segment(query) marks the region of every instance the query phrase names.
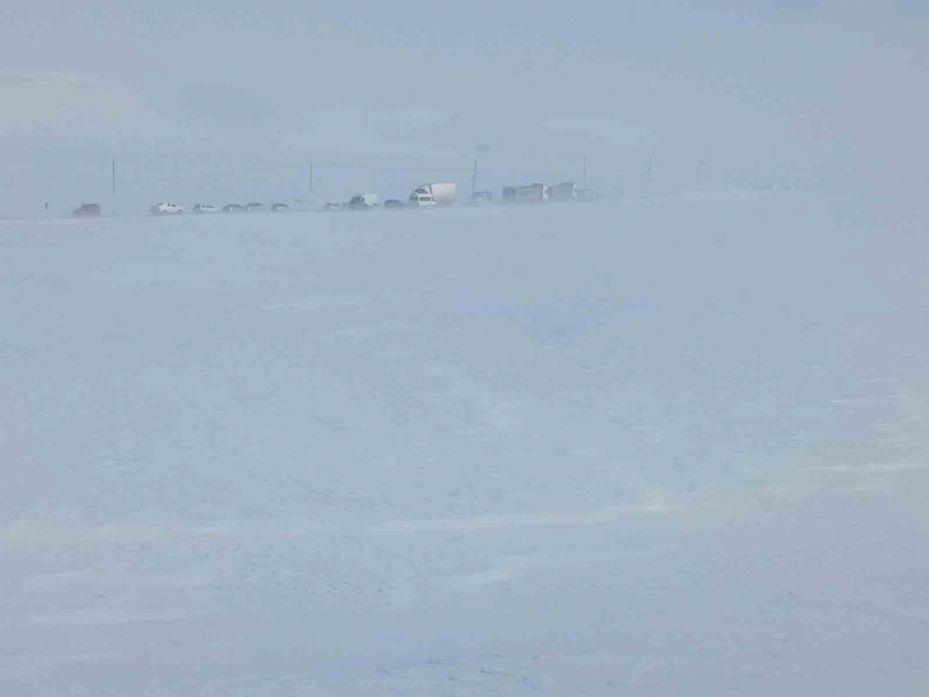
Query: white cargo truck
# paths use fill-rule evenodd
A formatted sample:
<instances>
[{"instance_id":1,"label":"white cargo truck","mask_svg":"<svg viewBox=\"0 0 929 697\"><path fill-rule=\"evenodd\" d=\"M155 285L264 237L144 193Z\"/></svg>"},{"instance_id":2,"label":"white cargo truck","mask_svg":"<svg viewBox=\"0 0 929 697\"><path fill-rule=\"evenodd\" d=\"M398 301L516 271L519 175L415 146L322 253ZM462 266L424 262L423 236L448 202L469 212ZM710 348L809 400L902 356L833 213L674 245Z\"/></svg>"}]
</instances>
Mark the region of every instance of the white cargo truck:
<instances>
[{"instance_id":1,"label":"white cargo truck","mask_svg":"<svg viewBox=\"0 0 929 697\"><path fill-rule=\"evenodd\" d=\"M456 183L432 183L418 186L411 194L409 198L409 205L416 207L433 207L439 205L449 205L455 202L456 190Z\"/></svg>"}]
</instances>

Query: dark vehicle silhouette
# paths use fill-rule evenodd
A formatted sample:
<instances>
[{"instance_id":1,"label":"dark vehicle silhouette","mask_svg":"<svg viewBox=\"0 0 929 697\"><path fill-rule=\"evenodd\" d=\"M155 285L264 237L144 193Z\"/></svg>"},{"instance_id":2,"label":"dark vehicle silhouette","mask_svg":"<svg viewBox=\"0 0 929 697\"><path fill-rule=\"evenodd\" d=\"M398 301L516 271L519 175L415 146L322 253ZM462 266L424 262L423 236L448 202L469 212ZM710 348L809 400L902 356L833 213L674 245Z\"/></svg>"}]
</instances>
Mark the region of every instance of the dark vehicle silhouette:
<instances>
[{"instance_id":1,"label":"dark vehicle silhouette","mask_svg":"<svg viewBox=\"0 0 929 697\"><path fill-rule=\"evenodd\" d=\"M97 203L84 203L72 212L73 217L95 217L101 215L101 206Z\"/></svg>"}]
</instances>

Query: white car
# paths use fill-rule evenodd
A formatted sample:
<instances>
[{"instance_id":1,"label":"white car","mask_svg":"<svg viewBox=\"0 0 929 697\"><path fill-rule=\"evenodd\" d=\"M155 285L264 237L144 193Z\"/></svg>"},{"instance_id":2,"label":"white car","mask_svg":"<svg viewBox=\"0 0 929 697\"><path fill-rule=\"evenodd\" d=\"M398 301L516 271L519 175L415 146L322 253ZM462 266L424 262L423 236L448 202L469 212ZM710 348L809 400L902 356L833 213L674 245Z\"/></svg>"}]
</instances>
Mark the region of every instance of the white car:
<instances>
[{"instance_id":1,"label":"white car","mask_svg":"<svg viewBox=\"0 0 929 697\"><path fill-rule=\"evenodd\" d=\"M173 203L166 203L162 202L151 207L151 213L158 215L166 215L179 214L183 213L183 208Z\"/></svg>"},{"instance_id":2,"label":"white car","mask_svg":"<svg viewBox=\"0 0 929 697\"><path fill-rule=\"evenodd\" d=\"M215 206L210 204L201 204L197 203L193 208L193 212L199 214L207 214L218 213L219 209Z\"/></svg>"}]
</instances>

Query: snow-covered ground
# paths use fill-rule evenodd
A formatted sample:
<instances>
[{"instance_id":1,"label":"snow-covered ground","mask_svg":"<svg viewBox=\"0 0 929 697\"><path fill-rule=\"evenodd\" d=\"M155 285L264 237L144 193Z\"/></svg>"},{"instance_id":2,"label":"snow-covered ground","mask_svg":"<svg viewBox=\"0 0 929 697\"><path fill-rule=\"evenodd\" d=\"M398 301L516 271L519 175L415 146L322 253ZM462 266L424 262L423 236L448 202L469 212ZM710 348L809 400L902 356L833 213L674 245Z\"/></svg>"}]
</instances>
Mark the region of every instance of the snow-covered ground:
<instances>
[{"instance_id":1,"label":"snow-covered ground","mask_svg":"<svg viewBox=\"0 0 929 697\"><path fill-rule=\"evenodd\" d=\"M796 193L707 195L574 206L440 210L414 213L254 215L0 223L0 461L0 693L12 697L386 695L915 695L929 692L929 276L925 210Z\"/></svg>"}]
</instances>

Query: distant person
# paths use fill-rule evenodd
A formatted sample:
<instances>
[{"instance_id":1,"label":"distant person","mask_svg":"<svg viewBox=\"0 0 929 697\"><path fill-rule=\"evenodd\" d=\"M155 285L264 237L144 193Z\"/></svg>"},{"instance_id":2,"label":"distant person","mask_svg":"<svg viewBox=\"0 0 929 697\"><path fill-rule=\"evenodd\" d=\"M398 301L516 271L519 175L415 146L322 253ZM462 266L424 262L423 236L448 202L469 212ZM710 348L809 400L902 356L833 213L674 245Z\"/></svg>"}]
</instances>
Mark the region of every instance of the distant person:
<instances>
[{"instance_id":1,"label":"distant person","mask_svg":"<svg viewBox=\"0 0 929 697\"><path fill-rule=\"evenodd\" d=\"M44 207L46 214L48 213L49 205L48 201L44 202Z\"/></svg>"}]
</instances>

